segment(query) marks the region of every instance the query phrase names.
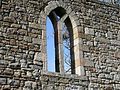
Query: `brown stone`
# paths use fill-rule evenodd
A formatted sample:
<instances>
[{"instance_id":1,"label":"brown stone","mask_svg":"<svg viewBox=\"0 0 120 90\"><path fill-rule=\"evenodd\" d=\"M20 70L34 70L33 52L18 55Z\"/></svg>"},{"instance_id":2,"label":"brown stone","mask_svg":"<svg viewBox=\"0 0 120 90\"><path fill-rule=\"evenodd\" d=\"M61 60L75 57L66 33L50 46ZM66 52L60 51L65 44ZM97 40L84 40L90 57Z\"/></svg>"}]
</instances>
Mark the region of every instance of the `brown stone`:
<instances>
[{"instance_id":1,"label":"brown stone","mask_svg":"<svg viewBox=\"0 0 120 90\"><path fill-rule=\"evenodd\" d=\"M15 22L15 19L11 17L4 17L4 21L6 22L10 22L11 23Z\"/></svg>"},{"instance_id":2,"label":"brown stone","mask_svg":"<svg viewBox=\"0 0 120 90\"><path fill-rule=\"evenodd\" d=\"M37 29L40 29L40 24L38 23L39 24L33 23L29 23L29 27Z\"/></svg>"},{"instance_id":3,"label":"brown stone","mask_svg":"<svg viewBox=\"0 0 120 90\"><path fill-rule=\"evenodd\" d=\"M120 88L120 37L120 8L118 0L0 0L0 90L69 90L115 90L119 90ZM64 32L63 29L70 33L66 39L70 39L70 54L66 52L67 55L62 55L66 51L63 45L62 37ZM47 42L48 36L46 35L47 29L51 32L51 28L47 27L48 16L51 21L54 29L53 31L54 41L56 43L51 42L47 45ZM49 62L49 59L47 53L55 53L54 58L52 55L50 59L54 61ZM53 43L55 49L50 48L49 45ZM47 46L52 50L47 52ZM55 71L49 71L50 68L54 68ZM50 62L53 66L48 67ZM62 28L65 23L65 29ZM55 69L54 67L52 63L55 63ZM64 65L66 61L68 65ZM66 72L68 68L69 72Z\"/></svg>"}]
</instances>

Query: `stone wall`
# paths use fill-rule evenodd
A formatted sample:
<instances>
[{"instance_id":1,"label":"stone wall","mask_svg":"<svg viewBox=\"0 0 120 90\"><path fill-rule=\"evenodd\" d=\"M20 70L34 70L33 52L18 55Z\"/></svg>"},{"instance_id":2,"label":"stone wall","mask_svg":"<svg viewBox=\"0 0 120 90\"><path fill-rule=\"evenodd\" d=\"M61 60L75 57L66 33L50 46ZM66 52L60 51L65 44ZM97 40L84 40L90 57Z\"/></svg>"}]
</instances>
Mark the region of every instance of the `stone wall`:
<instances>
[{"instance_id":1,"label":"stone wall","mask_svg":"<svg viewBox=\"0 0 120 90\"><path fill-rule=\"evenodd\" d=\"M2 3L0 7L0 86L1 90L37 90L37 88L41 88L39 80L39 77L41 72L40 71L42 68L42 63L40 55L41 49L41 32L42 34L38 20L39 18L40 8L42 3L38 3L37 1L19 0L2 0Z\"/></svg>"},{"instance_id":2,"label":"stone wall","mask_svg":"<svg viewBox=\"0 0 120 90\"><path fill-rule=\"evenodd\" d=\"M42 0L44 1L38 0L1 0L0 3L0 89L3 90L120 90L120 9L119 5L112 4L108 3L104 3L96 0ZM85 73L83 76L75 75L71 75L55 73L50 73L46 71L46 62L44 59L44 55L46 52L44 47L43 49L43 44L46 40L44 34L46 26L46 18L48 14L52 10L56 8L56 6L63 7L67 12L71 12L70 14L73 27L73 30L78 30L77 34L80 42L78 44L81 56L80 60L81 60L80 66L84 66L83 67ZM45 8L51 4L51 8Z\"/></svg>"}]
</instances>

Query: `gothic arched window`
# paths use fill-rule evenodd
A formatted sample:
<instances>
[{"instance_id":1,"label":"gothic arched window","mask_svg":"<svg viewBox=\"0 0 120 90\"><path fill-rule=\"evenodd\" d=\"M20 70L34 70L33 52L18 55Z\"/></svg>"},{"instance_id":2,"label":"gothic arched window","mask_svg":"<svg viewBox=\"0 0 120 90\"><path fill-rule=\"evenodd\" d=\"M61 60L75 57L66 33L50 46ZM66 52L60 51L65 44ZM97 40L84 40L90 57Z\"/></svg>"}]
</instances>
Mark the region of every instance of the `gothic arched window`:
<instances>
[{"instance_id":1,"label":"gothic arched window","mask_svg":"<svg viewBox=\"0 0 120 90\"><path fill-rule=\"evenodd\" d=\"M81 49L82 47L82 39L80 36L81 34L79 33L83 32L83 28L80 23L79 18L73 10L68 6L64 5L64 3L57 1L51 1L44 9L41 13L40 16L40 20L42 31L42 38L41 53L43 64L43 72L51 72L49 71L55 72L59 72L60 74L65 73L72 74L85 75L84 65L83 52ZM53 29L52 31L51 28L45 26L49 26L48 22L49 21L50 25ZM50 37L50 39L52 35L52 40L48 40L49 38L47 37ZM52 45L52 47L49 46ZM46 25L45 23L46 21ZM50 33L47 33L48 32ZM50 64L52 65L49 65ZM54 68L51 68L52 67Z\"/></svg>"},{"instance_id":2,"label":"gothic arched window","mask_svg":"<svg viewBox=\"0 0 120 90\"><path fill-rule=\"evenodd\" d=\"M48 57L47 56L48 65L49 67L49 64L55 65L55 72L65 73L69 73L74 74L75 72L75 68L74 53L73 34L72 25L69 17L66 13L66 12L63 8L59 7L51 11L47 18L49 18L49 21L50 19L54 30L50 30L53 32L50 34L51 33L47 33L47 55ZM49 62L51 61L50 55L50 53L53 60L54 58L54 62ZM49 27L47 27L47 32L49 32ZM50 45L52 44L52 48L49 47L49 45ZM49 39L51 38L51 40L48 40ZM51 35L52 33L54 35ZM56 64L51 64L54 63ZM53 45L52 42L53 43L54 43ZM52 51L49 51L50 50ZM52 55L53 54L55 55Z\"/></svg>"}]
</instances>

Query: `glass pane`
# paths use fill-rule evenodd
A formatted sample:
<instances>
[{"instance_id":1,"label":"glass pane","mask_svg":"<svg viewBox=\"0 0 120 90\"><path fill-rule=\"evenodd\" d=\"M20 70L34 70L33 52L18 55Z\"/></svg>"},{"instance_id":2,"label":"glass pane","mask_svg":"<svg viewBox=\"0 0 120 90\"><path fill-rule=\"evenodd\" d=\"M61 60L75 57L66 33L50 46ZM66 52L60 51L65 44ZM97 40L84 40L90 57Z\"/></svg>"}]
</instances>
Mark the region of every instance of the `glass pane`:
<instances>
[{"instance_id":1,"label":"glass pane","mask_svg":"<svg viewBox=\"0 0 120 90\"><path fill-rule=\"evenodd\" d=\"M47 17L46 24L46 31L47 45L47 55L48 67L48 71L55 72L55 52L54 39L54 32L53 25L50 19L48 18L50 17Z\"/></svg>"},{"instance_id":2,"label":"glass pane","mask_svg":"<svg viewBox=\"0 0 120 90\"><path fill-rule=\"evenodd\" d=\"M64 53L63 51L64 55L64 64L65 72L70 74L71 72L71 62L70 49L70 39L69 32L66 25L65 24L64 22L63 24L62 32L63 38L63 49Z\"/></svg>"}]
</instances>

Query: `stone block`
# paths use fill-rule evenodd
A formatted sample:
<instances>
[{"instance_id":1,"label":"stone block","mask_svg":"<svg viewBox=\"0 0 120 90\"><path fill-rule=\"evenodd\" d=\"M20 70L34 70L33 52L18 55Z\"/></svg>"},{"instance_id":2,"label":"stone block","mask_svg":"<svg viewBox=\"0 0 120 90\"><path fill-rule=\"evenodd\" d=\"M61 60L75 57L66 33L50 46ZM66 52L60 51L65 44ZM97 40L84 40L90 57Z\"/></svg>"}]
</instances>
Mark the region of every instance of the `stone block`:
<instances>
[{"instance_id":1,"label":"stone block","mask_svg":"<svg viewBox=\"0 0 120 90\"><path fill-rule=\"evenodd\" d=\"M10 85L4 85L3 90L10 90L11 89Z\"/></svg>"},{"instance_id":2,"label":"stone block","mask_svg":"<svg viewBox=\"0 0 120 90\"><path fill-rule=\"evenodd\" d=\"M16 5L16 7L18 10L18 12L25 12L25 8L23 7L17 7Z\"/></svg>"},{"instance_id":3,"label":"stone block","mask_svg":"<svg viewBox=\"0 0 120 90\"><path fill-rule=\"evenodd\" d=\"M37 83L36 82L32 82L32 89L35 90L36 90L37 86Z\"/></svg>"},{"instance_id":4,"label":"stone block","mask_svg":"<svg viewBox=\"0 0 120 90\"><path fill-rule=\"evenodd\" d=\"M41 59L41 52L36 52L34 56L34 60L36 60L40 61Z\"/></svg>"},{"instance_id":5,"label":"stone block","mask_svg":"<svg viewBox=\"0 0 120 90\"><path fill-rule=\"evenodd\" d=\"M0 54L6 54L6 50L0 50Z\"/></svg>"},{"instance_id":6,"label":"stone block","mask_svg":"<svg viewBox=\"0 0 120 90\"><path fill-rule=\"evenodd\" d=\"M32 86L32 81L26 81L25 83L25 87L31 88Z\"/></svg>"},{"instance_id":7,"label":"stone block","mask_svg":"<svg viewBox=\"0 0 120 90\"><path fill-rule=\"evenodd\" d=\"M7 67L4 71L4 74L7 75L13 75L14 71L12 69L8 68Z\"/></svg>"},{"instance_id":8,"label":"stone block","mask_svg":"<svg viewBox=\"0 0 120 90\"><path fill-rule=\"evenodd\" d=\"M85 34L89 34L94 35L94 29L90 28L87 28L86 26L85 30Z\"/></svg>"},{"instance_id":9,"label":"stone block","mask_svg":"<svg viewBox=\"0 0 120 90\"><path fill-rule=\"evenodd\" d=\"M112 36L112 32L108 31L107 36L107 38L110 38L111 40Z\"/></svg>"},{"instance_id":10,"label":"stone block","mask_svg":"<svg viewBox=\"0 0 120 90\"><path fill-rule=\"evenodd\" d=\"M7 80L9 85L13 86L17 86L17 88L20 84L20 81L19 80L9 79Z\"/></svg>"},{"instance_id":11,"label":"stone block","mask_svg":"<svg viewBox=\"0 0 120 90\"><path fill-rule=\"evenodd\" d=\"M102 43L108 43L109 41L110 40L100 37L96 37L95 40Z\"/></svg>"},{"instance_id":12,"label":"stone block","mask_svg":"<svg viewBox=\"0 0 120 90\"><path fill-rule=\"evenodd\" d=\"M17 33L21 35L27 35L27 30L23 29L19 29Z\"/></svg>"},{"instance_id":13,"label":"stone block","mask_svg":"<svg viewBox=\"0 0 120 90\"><path fill-rule=\"evenodd\" d=\"M94 62L90 60L86 59L84 59L85 65L83 66L94 67Z\"/></svg>"},{"instance_id":14,"label":"stone block","mask_svg":"<svg viewBox=\"0 0 120 90\"><path fill-rule=\"evenodd\" d=\"M33 29L32 30L31 32L37 34L41 34L41 30L37 30Z\"/></svg>"},{"instance_id":15,"label":"stone block","mask_svg":"<svg viewBox=\"0 0 120 90\"><path fill-rule=\"evenodd\" d=\"M80 45L80 50L87 51L89 51L89 46L87 45Z\"/></svg>"},{"instance_id":16,"label":"stone block","mask_svg":"<svg viewBox=\"0 0 120 90\"><path fill-rule=\"evenodd\" d=\"M12 17L17 17L17 12L13 11L14 12L10 12L9 16Z\"/></svg>"},{"instance_id":17,"label":"stone block","mask_svg":"<svg viewBox=\"0 0 120 90\"><path fill-rule=\"evenodd\" d=\"M28 71L27 72L27 76L30 77L32 76L32 72Z\"/></svg>"},{"instance_id":18,"label":"stone block","mask_svg":"<svg viewBox=\"0 0 120 90\"><path fill-rule=\"evenodd\" d=\"M40 24L32 23L29 22L29 27L36 29L40 29Z\"/></svg>"},{"instance_id":19,"label":"stone block","mask_svg":"<svg viewBox=\"0 0 120 90\"><path fill-rule=\"evenodd\" d=\"M115 56L116 58L120 58L120 50L119 50L115 52Z\"/></svg>"},{"instance_id":20,"label":"stone block","mask_svg":"<svg viewBox=\"0 0 120 90\"><path fill-rule=\"evenodd\" d=\"M7 79L5 78L1 78L0 76L0 85L5 84L6 84Z\"/></svg>"},{"instance_id":21,"label":"stone block","mask_svg":"<svg viewBox=\"0 0 120 90\"><path fill-rule=\"evenodd\" d=\"M32 40L33 44L41 44L41 39L39 38L33 38Z\"/></svg>"},{"instance_id":22,"label":"stone block","mask_svg":"<svg viewBox=\"0 0 120 90\"><path fill-rule=\"evenodd\" d=\"M27 63L21 63L21 68L27 68Z\"/></svg>"},{"instance_id":23,"label":"stone block","mask_svg":"<svg viewBox=\"0 0 120 90\"><path fill-rule=\"evenodd\" d=\"M116 84L114 88L116 89L114 90L119 90L120 88L120 84Z\"/></svg>"},{"instance_id":24,"label":"stone block","mask_svg":"<svg viewBox=\"0 0 120 90\"><path fill-rule=\"evenodd\" d=\"M85 90L80 86L76 85L70 85L66 87L65 86L65 90ZM81 88L82 88L83 89L81 89Z\"/></svg>"},{"instance_id":25,"label":"stone block","mask_svg":"<svg viewBox=\"0 0 120 90\"><path fill-rule=\"evenodd\" d=\"M15 22L15 19L11 17L6 17L8 16L4 17L4 21L6 22L10 22L11 23Z\"/></svg>"},{"instance_id":26,"label":"stone block","mask_svg":"<svg viewBox=\"0 0 120 90\"><path fill-rule=\"evenodd\" d=\"M2 26L9 27L10 26L9 22L4 22L3 21Z\"/></svg>"},{"instance_id":27,"label":"stone block","mask_svg":"<svg viewBox=\"0 0 120 90\"><path fill-rule=\"evenodd\" d=\"M27 25L22 25L22 29L27 29Z\"/></svg>"},{"instance_id":28,"label":"stone block","mask_svg":"<svg viewBox=\"0 0 120 90\"><path fill-rule=\"evenodd\" d=\"M115 82L116 81L120 81L120 74L115 74L114 77Z\"/></svg>"},{"instance_id":29,"label":"stone block","mask_svg":"<svg viewBox=\"0 0 120 90\"><path fill-rule=\"evenodd\" d=\"M36 1L31 1L33 0L29 1L29 3L36 5L40 4Z\"/></svg>"},{"instance_id":30,"label":"stone block","mask_svg":"<svg viewBox=\"0 0 120 90\"><path fill-rule=\"evenodd\" d=\"M14 61L14 57L12 56L7 56L4 58L5 60Z\"/></svg>"},{"instance_id":31,"label":"stone block","mask_svg":"<svg viewBox=\"0 0 120 90\"><path fill-rule=\"evenodd\" d=\"M21 72L19 71L15 71L14 74L14 76L19 77L21 74Z\"/></svg>"},{"instance_id":32,"label":"stone block","mask_svg":"<svg viewBox=\"0 0 120 90\"><path fill-rule=\"evenodd\" d=\"M4 19L3 18L1 14L0 16L0 20Z\"/></svg>"},{"instance_id":33,"label":"stone block","mask_svg":"<svg viewBox=\"0 0 120 90\"><path fill-rule=\"evenodd\" d=\"M20 63L26 63L27 61L28 60L22 59L21 58Z\"/></svg>"},{"instance_id":34,"label":"stone block","mask_svg":"<svg viewBox=\"0 0 120 90\"><path fill-rule=\"evenodd\" d=\"M11 27L14 28L20 28L22 26L18 24L11 24Z\"/></svg>"},{"instance_id":35,"label":"stone block","mask_svg":"<svg viewBox=\"0 0 120 90\"><path fill-rule=\"evenodd\" d=\"M3 65L8 63L4 61L6 60L0 60L0 65Z\"/></svg>"},{"instance_id":36,"label":"stone block","mask_svg":"<svg viewBox=\"0 0 120 90\"><path fill-rule=\"evenodd\" d=\"M104 77L105 79L105 75L106 74L102 73L101 74L100 73L98 77L103 79Z\"/></svg>"},{"instance_id":37,"label":"stone block","mask_svg":"<svg viewBox=\"0 0 120 90\"><path fill-rule=\"evenodd\" d=\"M32 42L32 38L28 36L24 36L24 41L28 42Z\"/></svg>"},{"instance_id":38,"label":"stone block","mask_svg":"<svg viewBox=\"0 0 120 90\"><path fill-rule=\"evenodd\" d=\"M110 40L110 43L113 45L119 45L120 47L120 41L116 40Z\"/></svg>"},{"instance_id":39,"label":"stone block","mask_svg":"<svg viewBox=\"0 0 120 90\"><path fill-rule=\"evenodd\" d=\"M20 69L21 67L19 63L12 63L8 65L10 66L9 67L13 69Z\"/></svg>"}]
</instances>

